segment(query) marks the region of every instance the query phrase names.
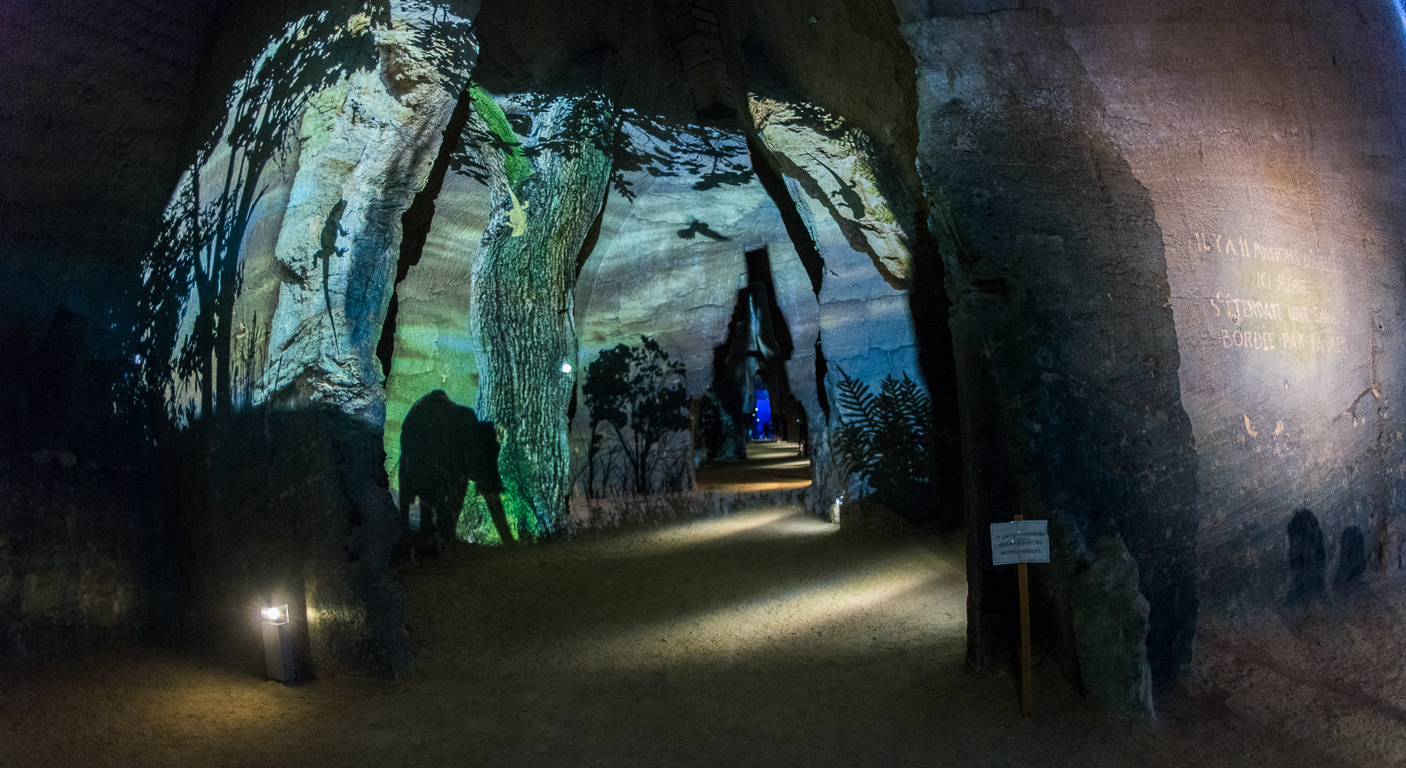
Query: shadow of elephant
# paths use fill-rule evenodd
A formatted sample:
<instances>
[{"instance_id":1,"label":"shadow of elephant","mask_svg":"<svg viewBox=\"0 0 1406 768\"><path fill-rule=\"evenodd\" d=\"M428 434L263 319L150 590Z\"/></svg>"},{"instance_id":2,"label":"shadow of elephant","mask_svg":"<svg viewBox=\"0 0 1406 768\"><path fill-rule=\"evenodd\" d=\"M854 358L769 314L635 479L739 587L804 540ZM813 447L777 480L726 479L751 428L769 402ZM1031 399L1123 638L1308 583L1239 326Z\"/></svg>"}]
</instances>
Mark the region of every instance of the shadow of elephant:
<instances>
[{"instance_id":1,"label":"shadow of elephant","mask_svg":"<svg viewBox=\"0 0 1406 768\"><path fill-rule=\"evenodd\" d=\"M454 403L443 390L436 390L419 399L411 408L403 422L400 436L401 454L399 469L400 515L403 530L409 532L409 509L418 497L421 507L420 530L453 543L468 484L471 480L489 508L496 529L505 545L515 543L500 497L503 485L498 469L499 444L493 423L479 420L473 409Z\"/></svg>"}]
</instances>

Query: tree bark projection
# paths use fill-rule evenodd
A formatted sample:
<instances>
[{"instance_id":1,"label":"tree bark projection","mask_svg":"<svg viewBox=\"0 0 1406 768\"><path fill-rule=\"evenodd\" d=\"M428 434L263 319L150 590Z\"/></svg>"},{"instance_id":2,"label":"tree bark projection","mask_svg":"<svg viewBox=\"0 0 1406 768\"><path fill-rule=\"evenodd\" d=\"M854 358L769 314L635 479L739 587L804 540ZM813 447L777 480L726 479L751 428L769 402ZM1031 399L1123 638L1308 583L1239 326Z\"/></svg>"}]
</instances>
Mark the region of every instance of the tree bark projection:
<instances>
[{"instance_id":1,"label":"tree bark projection","mask_svg":"<svg viewBox=\"0 0 1406 768\"><path fill-rule=\"evenodd\" d=\"M491 174L493 214L473 261L470 321L480 376L477 406L481 416L503 427L500 468L510 499L504 500L521 539L526 531L550 535L564 514L569 483L568 404L573 393L577 350L573 303L576 258L603 202L612 162L603 140L608 109L596 98L555 97L533 115L532 135L522 139L522 149L506 148L529 160L532 173L520 181L505 169L503 139L484 132L486 115L475 114L478 150ZM572 365L571 373L562 372L563 362Z\"/></svg>"}]
</instances>

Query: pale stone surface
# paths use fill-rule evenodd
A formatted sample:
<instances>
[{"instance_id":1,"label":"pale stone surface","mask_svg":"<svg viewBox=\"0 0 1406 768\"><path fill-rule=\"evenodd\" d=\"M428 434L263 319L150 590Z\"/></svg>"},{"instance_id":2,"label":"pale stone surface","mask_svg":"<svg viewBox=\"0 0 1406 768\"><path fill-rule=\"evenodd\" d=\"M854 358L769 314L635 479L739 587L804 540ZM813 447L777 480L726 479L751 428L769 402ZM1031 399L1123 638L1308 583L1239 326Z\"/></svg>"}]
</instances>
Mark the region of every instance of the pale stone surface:
<instances>
[{"instance_id":1,"label":"pale stone surface","mask_svg":"<svg viewBox=\"0 0 1406 768\"><path fill-rule=\"evenodd\" d=\"M684 362L689 397L700 397L714 380L714 350L728 339L728 324L748 276L744 254L761 248L767 251L778 304L786 320L793 350L784 367L791 391L802 401L812 425L824 423L815 395L814 350L818 325L817 305L807 274L788 238L778 210L752 172L743 135L694 125L671 126L666 140L629 124L627 130L635 152L654 158L655 166L622 176L628 194L612 193L606 206L598 240L580 275L577 290L577 329L582 341L577 366L583 377L600 352L620 344L638 344L642 335L656 339L672 358ZM590 438L590 415L582 403L573 427L574 476L582 477Z\"/></svg>"},{"instance_id":2,"label":"pale stone surface","mask_svg":"<svg viewBox=\"0 0 1406 768\"><path fill-rule=\"evenodd\" d=\"M450 170L436 199L433 221L418 264L410 268L406 278L395 287L398 305L391 373L386 382L385 448L387 456L386 467L393 490L398 487L399 445L401 428L405 414L419 398L439 388L457 403L474 408L478 393L478 372L474 344L469 331L472 262L490 215L489 187L470 174Z\"/></svg>"},{"instance_id":3,"label":"pale stone surface","mask_svg":"<svg viewBox=\"0 0 1406 768\"><path fill-rule=\"evenodd\" d=\"M1165 680L1167 601L1154 593L1168 573L1147 558L1195 566L1197 584L1178 586L1217 614L1265 609L1284 598L1290 579L1287 522L1300 507L1318 514L1331 543L1355 526L1365 534L1374 570L1400 568L1404 523L1390 506L1402 493L1401 427L1394 407L1401 392L1402 154L1402 26L1392 3L1183 3L1174 14L1155 2L1048 2L1041 11L1006 2L897 3L919 65L920 129L926 132L920 156L947 262L967 423L969 487L996 487L988 467L999 467L1042 506L1095 505L1119 514L1151 608L1153 672ZM1013 445L1035 446L1078 421L1071 445L1104 433L1117 453L1143 454L1118 471L1133 496L1108 497L1101 467L1078 470L1086 490L1062 495L1040 477L1056 456L999 446L971 412L985 410L980 382L1014 353L1043 371L1040 383L1006 390L992 406L1014 418ZM1047 328L1082 340L1083 352L1045 341ZM964 355L962 339L972 332L991 341L980 354ZM1088 232L1097 229L1141 235L1102 242ZM1052 404L1097 396L1073 414ZM1052 178L1078 176L1080 166L1095 171L1062 188ZM1062 205L1078 209L1078 216L1051 217Z\"/></svg>"},{"instance_id":4,"label":"pale stone surface","mask_svg":"<svg viewBox=\"0 0 1406 768\"><path fill-rule=\"evenodd\" d=\"M402 215L425 180L442 132L477 52L469 24L477 3L426 3L393 1L374 17L359 5L288 18L245 10L270 36L262 42L226 35L205 86L222 104L210 113L220 115L168 208L167 226L148 263L148 385L164 387L175 428L166 440L167 459L184 480L173 494L182 508L200 610L217 634L240 634L250 599L286 602L307 622L299 640L301 675L351 670L395 675L409 668L403 594L387 574L390 548L401 533L380 467L384 407L376 346L397 263Z\"/></svg>"},{"instance_id":5,"label":"pale stone surface","mask_svg":"<svg viewBox=\"0 0 1406 768\"><path fill-rule=\"evenodd\" d=\"M408 3L394 14L395 27L375 33L376 46L383 59L381 69L353 72L347 82L312 98L315 108L306 111L297 140L302 146L276 251L281 268L299 279L282 283L270 341L269 357L300 361L317 372L300 383L300 398L331 403L349 412L363 412L374 421L382 420L379 365L374 353L398 254L400 217L423 182L439 146L439 135L457 98L462 79L447 80L437 69L456 62L437 62L432 55L440 41L431 37L436 6ZM349 201L340 221L346 232L346 254L327 258L323 267L316 264L320 237L331 210L341 200ZM260 385L260 400L303 376L301 369L278 367L266 372ZM448 55L471 58L475 51L451 51ZM317 278L325 268L326 294ZM348 26L371 22L353 18Z\"/></svg>"}]
</instances>

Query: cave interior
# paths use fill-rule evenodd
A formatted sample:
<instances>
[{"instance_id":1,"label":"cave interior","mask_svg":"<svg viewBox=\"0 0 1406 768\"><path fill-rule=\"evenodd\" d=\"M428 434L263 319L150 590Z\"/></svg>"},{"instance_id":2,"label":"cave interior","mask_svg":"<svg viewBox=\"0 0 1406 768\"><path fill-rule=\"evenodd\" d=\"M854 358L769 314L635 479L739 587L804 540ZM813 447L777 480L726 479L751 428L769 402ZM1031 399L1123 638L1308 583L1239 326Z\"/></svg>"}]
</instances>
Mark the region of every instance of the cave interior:
<instances>
[{"instance_id":1,"label":"cave interior","mask_svg":"<svg viewBox=\"0 0 1406 768\"><path fill-rule=\"evenodd\" d=\"M296 682L432 679L457 639L412 617L489 610L425 574L493 582L493 568L544 590L534 557L623 558L602 541L747 526L944 552L927 577L952 612L950 666L981 674L974 686L1014 696L1022 641L1016 567L992 564L993 525L1020 518L1045 524L1048 558L1028 566L1036 670L1063 708L1124 721L1205 723L1242 663L1298 642L1339 648L1331 660L1266 662L1296 693L1256 688L1262 699L1337 697L1400 730L1406 687L1394 662L1360 695L1323 683L1369 651L1312 634L1374 616L1372 654L1398 657L1406 550L1406 427L1390 404L1406 394L1406 231L1406 12L1393 0L1043 0L620 0L385 0L83 0L55 8L20 1L0 32L4 142L0 155L0 679L26 681L112 648L173 648L262 682L261 611L285 605ZM1302 760L1406 760L1406 740L1364 727ZM755 562L793 556L780 533L756 542ZM1266 709L1255 727L1308 738Z\"/></svg>"}]
</instances>

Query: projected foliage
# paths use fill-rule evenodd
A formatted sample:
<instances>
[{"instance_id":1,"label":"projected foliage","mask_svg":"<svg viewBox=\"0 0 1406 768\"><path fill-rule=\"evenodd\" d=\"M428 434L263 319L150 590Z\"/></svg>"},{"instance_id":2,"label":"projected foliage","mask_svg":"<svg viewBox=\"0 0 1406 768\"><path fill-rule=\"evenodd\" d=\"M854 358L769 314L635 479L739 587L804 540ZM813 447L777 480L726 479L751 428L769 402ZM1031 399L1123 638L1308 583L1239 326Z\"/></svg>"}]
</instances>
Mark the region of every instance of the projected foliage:
<instances>
[{"instance_id":1,"label":"projected foliage","mask_svg":"<svg viewBox=\"0 0 1406 768\"><path fill-rule=\"evenodd\" d=\"M400 56L407 47L418 47L419 78L431 77L448 86L463 81L476 46L470 25L438 3L404 6L354 1L289 21L230 83L203 141L196 146L163 217L162 229L145 259L141 299L146 323L132 353L142 366L134 393L179 426L201 416L223 416L253 404L261 377L269 370L270 318L240 305L250 273L257 275L261 291L276 295L281 279L317 279L331 321L332 299L326 283L335 257L346 255L358 236L351 212L374 207L374 201L350 196L338 205L335 193L316 215L323 232L283 232L295 177L304 185L301 167L334 139L377 141L394 134L354 133L355 82L392 90L411 86L376 77L388 57ZM310 247L321 274L291 275L276 264L275 247L286 241ZM280 360L287 382L312 360ZM320 128L315 141L298 133L311 123ZM353 329L333 328L330 347ZM390 30L393 11L397 16L394 33ZM314 172L306 182L320 183Z\"/></svg>"},{"instance_id":2,"label":"projected foliage","mask_svg":"<svg viewBox=\"0 0 1406 768\"><path fill-rule=\"evenodd\" d=\"M833 438L835 450L844 462L846 471L862 478L878 501L900 513L913 518L920 517L924 506L931 502L935 488L933 481L933 444L935 433L930 397L905 372L901 380L889 375L881 381L879 395L874 395L868 386L840 370L840 381L837 387L838 425Z\"/></svg>"},{"instance_id":3,"label":"projected foliage","mask_svg":"<svg viewBox=\"0 0 1406 768\"><path fill-rule=\"evenodd\" d=\"M492 176L485 149L503 157L504 171L516 195L523 180L532 175L531 160L547 151L573 157L588 148L610 156L610 189L628 199L636 198L631 179L641 173L657 177L697 177L691 187L697 191L747 184L753 176L742 134L700 125L681 125L633 109L612 107L599 92L577 97L580 108L569 122L552 128L549 135L539 135L540 117L558 97L542 93L512 95L502 104L480 86L472 86L470 93L482 124L467 126L464 141L452 159L453 170L487 184ZM603 125L598 119L609 116ZM511 123L521 121L517 129Z\"/></svg>"},{"instance_id":4,"label":"projected foliage","mask_svg":"<svg viewBox=\"0 0 1406 768\"><path fill-rule=\"evenodd\" d=\"M582 388L585 405L590 410L591 434L587 470L587 490L592 497L617 493L645 494L653 492L681 490L684 483L690 443L686 436L690 427L684 363L672 360L655 340L642 336L640 344L629 346L622 344L601 353L588 367L586 382Z\"/></svg>"},{"instance_id":5,"label":"projected foliage","mask_svg":"<svg viewBox=\"0 0 1406 768\"><path fill-rule=\"evenodd\" d=\"M245 239L257 204L268 191L261 179L272 165L283 162L290 150L289 138L312 96L338 83L352 71L374 68L377 55L369 21L356 27L325 12L293 22L253 62L228 93L225 115L193 157L167 210L160 233L146 260L143 305L150 317L150 327L142 337L143 383L148 391L163 396L165 410L172 419L187 420L199 415L227 414L233 409L235 393L234 303L242 286ZM243 392L248 397L248 380L255 372L246 371Z\"/></svg>"},{"instance_id":6,"label":"projected foliage","mask_svg":"<svg viewBox=\"0 0 1406 768\"><path fill-rule=\"evenodd\" d=\"M679 126L614 105L598 91L587 89L566 93L493 94L476 83L468 89L472 113L450 158L451 173L483 186L488 207L481 230L464 230L465 240L454 253L472 264L468 299L450 291L440 300L467 306L467 335L460 340L464 328L397 328L396 354L417 358L414 370L432 370L441 381L400 385L397 372L388 383L387 458L393 477L399 449L391 447L390 430L426 385L445 388L503 427L504 437L500 466L506 488L503 499L515 526L535 536L550 535L557 526L571 470L565 416L572 389L570 377L559 372L562 361L575 361L577 340L571 308L578 254L608 188L630 201L642 175L681 177L699 191L748 183L752 178L742 135L698 126ZM688 452L685 439L678 458L665 459L659 445L643 451L613 446L611 469L597 461L595 490L679 487L687 477L679 462ZM496 538L478 501L470 494L460 528L462 538L490 542ZM700 222L696 232L711 240L719 237ZM441 320L462 323L456 312L443 312ZM660 476L659 469L670 462L679 465ZM688 428L685 396L683 430Z\"/></svg>"}]
</instances>

